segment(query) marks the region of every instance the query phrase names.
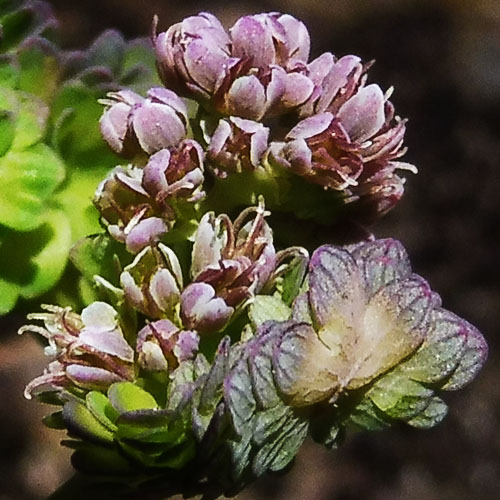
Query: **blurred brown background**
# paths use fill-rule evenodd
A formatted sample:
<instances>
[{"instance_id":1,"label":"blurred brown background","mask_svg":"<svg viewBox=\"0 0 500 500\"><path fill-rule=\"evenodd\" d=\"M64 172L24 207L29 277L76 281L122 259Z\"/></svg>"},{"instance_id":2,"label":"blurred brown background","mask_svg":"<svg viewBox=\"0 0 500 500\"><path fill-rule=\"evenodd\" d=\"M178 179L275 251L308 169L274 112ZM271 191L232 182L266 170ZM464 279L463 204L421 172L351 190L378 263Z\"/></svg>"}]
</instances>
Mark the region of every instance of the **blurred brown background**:
<instances>
[{"instance_id":1,"label":"blurred brown background","mask_svg":"<svg viewBox=\"0 0 500 500\"><path fill-rule=\"evenodd\" d=\"M244 500L266 498L300 500L495 500L500 497L500 369L498 348L500 297L500 239L497 234L500 220L500 2L496 0L282 0L204 2L187 0L181 2L125 0L89 0L77 2L51 0L63 29L63 43L68 47L82 47L105 28L116 27L129 37L148 34L153 14L160 14L160 29L201 10L212 10L228 26L242 14L276 10L290 13L306 22L311 32L314 56L327 49L340 56L351 52L377 61L369 76L383 87L395 86L393 101L399 114L409 118L407 160L419 166L420 174L409 179L407 193L398 207L374 228L377 236L391 236L402 240L409 252L416 271L426 277L443 298L444 305L481 328L490 343L490 357L484 370L471 386L457 394L449 394L450 414L442 424L428 432L402 427L387 432L352 435L341 449L331 453L309 442L303 448L292 471L283 477L264 478L238 497ZM57 444L62 435L43 428L40 419L46 409L22 399L23 384L42 371L45 364L41 348L31 337L18 338L14 332L23 319L14 315L0 320L0 500L34 500L43 498L71 473L68 463L69 453Z\"/></svg>"}]
</instances>

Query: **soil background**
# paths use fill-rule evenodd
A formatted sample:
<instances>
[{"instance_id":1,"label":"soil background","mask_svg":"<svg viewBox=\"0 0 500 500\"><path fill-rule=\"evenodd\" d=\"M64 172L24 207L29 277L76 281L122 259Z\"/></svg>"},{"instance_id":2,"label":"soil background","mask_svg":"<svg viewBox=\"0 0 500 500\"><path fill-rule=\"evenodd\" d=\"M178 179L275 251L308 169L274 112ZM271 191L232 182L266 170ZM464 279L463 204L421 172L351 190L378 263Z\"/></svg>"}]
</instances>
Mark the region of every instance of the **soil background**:
<instances>
[{"instance_id":1,"label":"soil background","mask_svg":"<svg viewBox=\"0 0 500 500\"><path fill-rule=\"evenodd\" d=\"M292 470L283 476L263 478L240 495L239 499L341 500L497 500L500 494L500 368L499 357L500 265L500 2L496 0L266 0L251 2L100 0L50 1L61 23L63 44L67 47L85 47L102 29L115 27L131 38L149 33L153 13L160 15L160 29L204 9L214 12L228 27L242 14L269 11L285 11L305 21L311 33L313 57L328 49L338 56L354 53L366 60L377 59L368 79L386 88L395 86L393 101L400 116L409 117L406 160L418 166L419 174L408 179L407 192L399 206L374 227L375 235L399 238L408 249L415 271L424 276L442 296L444 305L480 328L490 344L490 358L478 378L463 391L446 396L451 411L443 423L428 432L399 426L387 432L351 435L339 450L329 452L312 443L305 443ZM0 320L0 500L38 500L46 497L71 473L68 451L58 445L63 435L44 428L40 420L48 409L22 398L24 384L42 371L45 361L39 344L28 336L20 338L14 333L23 320L16 312Z\"/></svg>"}]
</instances>

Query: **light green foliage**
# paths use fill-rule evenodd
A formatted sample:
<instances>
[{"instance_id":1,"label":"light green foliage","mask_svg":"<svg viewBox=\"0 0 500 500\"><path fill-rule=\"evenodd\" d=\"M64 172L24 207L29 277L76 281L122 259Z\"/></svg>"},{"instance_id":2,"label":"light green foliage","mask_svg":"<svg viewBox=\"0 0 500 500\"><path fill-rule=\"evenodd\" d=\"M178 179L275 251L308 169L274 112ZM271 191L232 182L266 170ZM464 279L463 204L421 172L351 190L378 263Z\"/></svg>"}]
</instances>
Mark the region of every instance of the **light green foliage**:
<instances>
[{"instance_id":1,"label":"light green foliage","mask_svg":"<svg viewBox=\"0 0 500 500\"><path fill-rule=\"evenodd\" d=\"M63 57L63 51L49 40L57 25L48 5L41 3L33 6L27 2L11 1L0 4L0 170L2 193L0 203L0 315L9 312L20 298L33 299L49 291L63 275L67 262L70 245L81 238L100 231L99 216L92 202L97 184L119 160L102 141L98 124L103 108L98 101L110 90L119 88L121 83L142 92L157 81L154 69L154 58L144 41L127 42L116 31L107 31L85 52ZM66 303L80 303L91 296L75 287L63 287L66 291L57 294ZM20 244L23 249L14 254L12 249ZM69 272L68 281L74 279Z\"/></svg>"},{"instance_id":2,"label":"light green foliage","mask_svg":"<svg viewBox=\"0 0 500 500\"><path fill-rule=\"evenodd\" d=\"M13 308L19 296L29 299L36 297L48 291L59 279L63 272L66 260L71 244L71 229L64 213L59 210L47 210L43 216L41 225L33 230L24 232L12 230L6 227L0 226L0 314L4 314Z\"/></svg>"},{"instance_id":3,"label":"light green foliage","mask_svg":"<svg viewBox=\"0 0 500 500\"><path fill-rule=\"evenodd\" d=\"M279 298L275 296L271 296L257 295L249 310L249 316L254 326L258 328L260 326L266 321L272 320L283 321L289 319L292 310Z\"/></svg>"}]
</instances>

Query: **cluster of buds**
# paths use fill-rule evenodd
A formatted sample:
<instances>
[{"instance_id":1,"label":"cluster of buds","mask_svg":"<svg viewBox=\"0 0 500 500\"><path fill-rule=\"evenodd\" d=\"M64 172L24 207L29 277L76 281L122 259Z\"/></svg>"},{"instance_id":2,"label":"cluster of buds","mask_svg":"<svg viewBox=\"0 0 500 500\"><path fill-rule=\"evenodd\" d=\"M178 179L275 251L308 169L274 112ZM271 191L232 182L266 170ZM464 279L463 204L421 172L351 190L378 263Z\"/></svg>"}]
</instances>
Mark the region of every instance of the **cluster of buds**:
<instances>
[{"instance_id":1,"label":"cluster of buds","mask_svg":"<svg viewBox=\"0 0 500 500\"><path fill-rule=\"evenodd\" d=\"M109 93L109 98L101 101L107 108L100 121L101 132L108 145L117 153L127 157L132 157L143 152L147 154L152 154L162 149L176 146L185 138L188 119L186 105L175 93L165 88L157 87L149 90L146 99L129 90Z\"/></svg>"},{"instance_id":2,"label":"cluster of buds","mask_svg":"<svg viewBox=\"0 0 500 500\"><path fill-rule=\"evenodd\" d=\"M166 87L150 88L145 98L129 90L110 93L100 125L103 137L114 151L125 158L134 159L137 168L153 171L150 163L162 162L162 180L140 181L140 190L135 182L125 188L132 191L125 198L138 198L123 214L115 187L119 178L124 179L121 171L114 173L98 194L96 203L111 234L121 241L126 241L130 251L135 252L161 239L172 227L179 213L173 213L172 201L180 197L196 203L206 194L208 206L220 206L220 200L211 200L212 175L222 179L243 172L257 172L255 179L245 177L253 186L236 186L236 190L251 190L255 198L267 190L259 182L262 171L271 172L269 179L289 176L315 184L331 193L332 200L340 200L354 209L363 222L371 222L391 209L404 193L404 179L398 175L397 170L417 171L414 166L399 160L404 154L405 121L396 116L389 98L392 90L385 92L376 84L366 84L368 66L356 56L350 55L339 58L328 52L309 62L310 40L305 25L291 16L274 13L241 17L227 32L212 14L200 13L172 26L165 32L157 33L155 23L153 40L159 74ZM289 210L287 196L277 196L274 208ZM188 107L181 96L193 100ZM136 171L131 177L141 177Z\"/></svg>"},{"instance_id":3,"label":"cluster of buds","mask_svg":"<svg viewBox=\"0 0 500 500\"><path fill-rule=\"evenodd\" d=\"M366 72L369 66L352 54L338 59L331 53L325 53L309 62L310 40L306 27L292 16L273 13L243 17L227 32L212 14L203 13L186 19L154 37L159 73L165 85L185 96L196 99L208 115L215 112L223 115L217 127L208 127L207 157L216 175L224 177L230 172L239 172L243 169L254 170L267 161L324 188L342 192L346 203L359 202L368 214L379 216L390 210L402 196L404 180L395 173L397 169L416 171L412 165L397 161L406 151L403 145L405 121L396 116L389 98L392 90L384 93L377 84L366 85ZM275 118L285 114L296 117L300 122L290 130L286 130Z\"/></svg>"},{"instance_id":4,"label":"cluster of buds","mask_svg":"<svg viewBox=\"0 0 500 500\"><path fill-rule=\"evenodd\" d=\"M272 233L264 218L266 214L262 203L258 206L247 209L232 223L227 215L215 216L212 212L204 215L195 234L190 273L193 281L184 287L181 266L174 252L162 243L145 247L121 273L120 280L127 302L135 309L149 318L166 319L200 333L221 331L236 311L260 291L270 279L277 262Z\"/></svg>"},{"instance_id":5,"label":"cluster of buds","mask_svg":"<svg viewBox=\"0 0 500 500\"><path fill-rule=\"evenodd\" d=\"M126 341L119 324L117 312L105 302L96 302L83 310L80 316L69 309L53 306L45 306L47 312L29 315L27 319L44 321L44 327L28 325L20 329L20 334L28 331L40 334L48 340L48 345L45 349L45 353L54 359L48 366L44 374L36 378L26 387L25 395L30 398L32 393L41 390L45 387L52 389L60 387L62 388L74 385L83 389L103 389L115 382L133 380L135 376L134 369L134 351Z\"/></svg>"},{"instance_id":6,"label":"cluster of buds","mask_svg":"<svg viewBox=\"0 0 500 500\"><path fill-rule=\"evenodd\" d=\"M22 330L40 333L49 340L48 355L55 356L46 373L31 383L28 392L42 385L67 388L71 386L93 389L107 387L114 382L135 380L138 370L172 372L182 361L194 358L203 335L220 332L266 288L273 290L283 274L294 266L293 257L297 256L307 261L307 252L300 248L292 248L277 253L273 243L273 232L265 220L267 214L262 199L258 206L245 209L233 222L225 214L217 216L210 211L203 216L195 233L191 259L189 283L185 284L182 267L176 253L162 242L148 243L119 274L120 289L115 287L102 277L98 278L99 283L115 294L131 313L138 313L149 321L134 337L130 346L122 331L117 310L103 302L96 302L84 309L81 316L63 308L47 306L49 312L29 315L29 319L42 320L45 324L44 328L32 325L25 326Z\"/></svg>"},{"instance_id":7,"label":"cluster of buds","mask_svg":"<svg viewBox=\"0 0 500 500\"><path fill-rule=\"evenodd\" d=\"M186 204L194 204L204 198L203 183L203 151L196 141L185 139L174 150L162 149L152 155L144 168L131 166L115 168L100 184L95 195L95 203L109 232L116 240L125 243L128 251L135 254L149 245L156 243L172 226Z\"/></svg>"},{"instance_id":8,"label":"cluster of buds","mask_svg":"<svg viewBox=\"0 0 500 500\"><path fill-rule=\"evenodd\" d=\"M182 362L193 358L197 353L199 340L197 332L182 330L167 319L151 322L140 330L133 341L126 340L119 322L118 312L106 302L94 302L83 310L80 316L69 309L55 306L44 306L47 312L28 315L28 319L44 322L44 327L30 324L21 328L19 333L32 332L41 335L48 340L48 345L45 349L45 354L52 359L44 373L28 384L25 391L26 397L31 398L33 394L78 390L105 390L115 383L127 381L135 381L141 368L147 371L171 371Z\"/></svg>"},{"instance_id":9,"label":"cluster of buds","mask_svg":"<svg viewBox=\"0 0 500 500\"><path fill-rule=\"evenodd\" d=\"M107 107L100 121L101 133L108 144L116 153L128 158L147 158L144 166L131 165L116 168L99 186L94 201L110 234L117 240L125 243L128 251L135 254L149 245L157 243L173 226L176 220L181 218L186 204L195 204L204 198L203 184L204 180L204 150L197 141L187 137L189 128L187 107L183 100L172 91L161 87L156 87L148 90L146 99L129 90L110 93L109 98L102 101Z\"/></svg>"},{"instance_id":10,"label":"cluster of buds","mask_svg":"<svg viewBox=\"0 0 500 500\"><path fill-rule=\"evenodd\" d=\"M306 77L293 69L295 65L305 64L309 56L309 35L303 23L288 15L264 14L243 17L227 32L212 14L202 13L197 16L189 17L155 37L155 45L160 75L165 85L185 95L192 95L210 104L214 109L223 114L259 121L266 117L276 115L303 104L310 96L313 90L313 83Z\"/></svg>"},{"instance_id":11,"label":"cluster of buds","mask_svg":"<svg viewBox=\"0 0 500 500\"><path fill-rule=\"evenodd\" d=\"M182 293L182 316L187 325L204 330L218 330L231 316L236 308L259 292L270 278L276 266L276 254L271 230L264 219L266 214L262 201L258 207L252 207L243 211L233 224L225 214L217 217L212 213L205 214L201 220L194 243L191 267L192 282Z\"/></svg>"}]
</instances>

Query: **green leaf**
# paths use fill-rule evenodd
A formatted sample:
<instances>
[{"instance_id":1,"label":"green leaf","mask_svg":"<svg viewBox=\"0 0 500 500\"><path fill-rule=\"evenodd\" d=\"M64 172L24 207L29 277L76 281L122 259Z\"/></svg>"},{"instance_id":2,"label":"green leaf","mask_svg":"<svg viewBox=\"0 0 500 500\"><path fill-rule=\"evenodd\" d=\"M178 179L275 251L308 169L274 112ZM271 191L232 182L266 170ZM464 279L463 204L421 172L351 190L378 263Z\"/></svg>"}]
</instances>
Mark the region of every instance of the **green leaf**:
<instances>
[{"instance_id":1,"label":"green leaf","mask_svg":"<svg viewBox=\"0 0 500 500\"><path fill-rule=\"evenodd\" d=\"M60 73L60 68L56 53L56 48L46 40L39 38L34 38L22 45L17 54L17 60L20 67L20 75L18 83L19 89L34 95L42 99L46 102L50 101L56 90L58 85Z\"/></svg>"},{"instance_id":2,"label":"green leaf","mask_svg":"<svg viewBox=\"0 0 500 500\"><path fill-rule=\"evenodd\" d=\"M64 214L59 211L51 210L44 213L44 223L35 230L27 232L16 231L0 226L0 314L4 314L13 308L19 296L30 299L39 296L47 291L58 281L62 274L66 264L71 243L71 237L69 225Z\"/></svg>"},{"instance_id":3,"label":"green leaf","mask_svg":"<svg viewBox=\"0 0 500 500\"><path fill-rule=\"evenodd\" d=\"M379 379L367 393L367 394L379 409L392 418L405 419L409 419L423 411L427 407L429 398L433 396L433 391L410 379L403 375L397 369Z\"/></svg>"},{"instance_id":4,"label":"green leaf","mask_svg":"<svg viewBox=\"0 0 500 500\"><path fill-rule=\"evenodd\" d=\"M392 419L391 419L376 407L372 400L368 397L364 397L360 403L355 406L349 416L350 421L352 422L360 428L372 431L385 429L390 426Z\"/></svg>"},{"instance_id":5,"label":"green leaf","mask_svg":"<svg viewBox=\"0 0 500 500\"><path fill-rule=\"evenodd\" d=\"M120 414L136 410L151 409L157 409L158 406L153 396L138 386L131 382L117 382L119 383L112 384L108 390L108 397L112 405Z\"/></svg>"},{"instance_id":6,"label":"green leaf","mask_svg":"<svg viewBox=\"0 0 500 500\"><path fill-rule=\"evenodd\" d=\"M5 315L13 309L16 304L19 297L19 291L18 286L0 277L0 316Z\"/></svg>"},{"instance_id":7,"label":"green leaf","mask_svg":"<svg viewBox=\"0 0 500 500\"><path fill-rule=\"evenodd\" d=\"M284 272L281 276L277 287L282 298L285 303L290 306L299 294L304 281L304 279L307 269L308 260L309 260L307 252L301 248L302 252L296 254L291 262L285 266Z\"/></svg>"},{"instance_id":8,"label":"green leaf","mask_svg":"<svg viewBox=\"0 0 500 500\"><path fill-rule=\"evenodd\" d=\"M272 320L279 321L284 321L288 320L291 314L291 310L279 297L273 296L257 295L250 307L249 314L250 319L255 327L257 328L266 321Z\"/></svg>"},{"instance_id":9,"label":"green leaf","mask_svg":"<svg viewBox=\"0 0 500 500\"><path fill-rule=\"evenodd\" d=\"M407 422L411 426L423 429L431 428L441 422L447 414L448 408L444 401L437 397L431 397L429 403L425 410L418 414Z\"/></svg>"},{"instance_id":10,"label":"green leaf","mask_svg":"<svg viewBox=\"0 0 500 500\"><path fill-rule=\"evenodd\" d=\"M4 157L0 158L0 183L2 187L2 197L0 197L0 223L12 228L24 231L28 231L34 229L42 224L45 218L45 204L64 177L64 166L60 160L50 148L43 144L38 144L24 151L9 151Z\"/></svg>"},{"instance_id":11,"label":"green leaf","mask_svg":"<svg viewBox=\"0 0 500 500\"><path fill-rule=\"evenodd\" d=\"M92 282L88 280L83 276L78 277L78 285L79 297L83 303L83 305L90 305L91 303L99 300L98 294L97 294Z\"/></svg>"},{"instance_id":12,"label":"green leaf","mask_svg":"<svg viewBox=\"0 0 500 500\"><path fill-rule=\"evenodd\" d=\"M106 396L100 392L96 391L91 391L86 396L86 406L95 418L99 420L100 423L106 427L112 432L116 431L117 427L114 423L118 417L118 412L113 407Z\"/></svg>"},{"instance_id":13,"label":"green leaf","mask_svg":"<svg viewBox=\"0 0 500 500\"><path fill-rule=\"evenodd\" d=\"M252 469L255 475L259 476L268 470L273 471L277 471L281 470L289 464L294 458L307 435L308 427L308 421L294 416L291 416L276 436L261 447L259 449L252 463Z\"/></svg>"},{"instance_id":14,"label":"green leaf","mask_svg":"<svg viewBox=\"0 0 500 500\"><path fill-rule=\"evenodd\" d=\"M18 91L16 94L18 104L16 120L16 134L12 145L12 149L22 151L40 141L45 134L46 126L49 113L48 107L41 99L30 94Z\"/></svg>"},{"instance_id":15,"label":"green leaf","mask_svg":"<svg viewBox=\"0 0 500 500\"><path fill-rule=\"evenodd\" d=\"M8 13L0 18L0 25L2 26L1 53L11 49L21 42L29 33L32 28L35 21L35 16L33 11L25 8Z\"/></svg>"},{"instance_id":16,"label":"green leaf","mask_svg":"<svg viewBox=\"0 0 500 500\"><path fill-rule=\"evenodd\" d=\"M87 236L101 231L101 227L99 221L99 214L92 202L96 188L101 180L105 177L108 172L108 167L84 168L74 167L68 170L68 174L62 186L59 188L54 197L54 202L61 206L67 215L71 228L73 241L76 241Z\"/></svg>"},{"instance_id":17,"label":"green leaf","mask_svg":"<svg viewBox=\"0 0 500 500\"><path fill-rule=\"evenodd\" d=\"M63 272L67 262L71 245L71 231L65 214L58 210L47 210L44 217L45 225L51 236L48 242L44 247L32 260L37 269L31 283L23 287L20 294L25 298L33 298L42 294L49 290L60 278Z\"/></svg>"},{"instance_id":18,"label":"green leaf","mask_svg":"<svg viewBox=\"0 0 500 500\"><path fill-rule=\"evenodd\" d=\"M4 88L13 89L17 88L18 81L19 77L19 68L17 64L15 64L11 58L7 56L0 56L0 87Z\"/></svg>"},{"instance_id":19,"label":"green leaf","mask_svg":"<svg viewBox=\"0 0 500 500\"><path fill-rule=\"evenodd\" d=\"M125 264L130 257L125 251L122 245L119 244L106 233L93 236L89 236L78 241L71 250L70 255L71 260L75 266L89 281L93 281L94 276L99 275L108 281L113 284L118 284L121 270L117 265L116 255L119 261Z\"/></svg>"},{"instance_id":20,"label":"green leaf","mask_svg":"<svg viewBox=\"0 0 500 500\"><path fill-rule=\"evenodd\" d=\"M187 462L195 456L195 443L192 441L188 441L164 453L161 445L157 445L153 448L141 447L121 440L120 445L126 454L148 467L180 469L185 466Z\"/></svg>"},{"instance_id":21,"label":"green leaf","mask_svg":"<svg viewBox=\"0 0 500 500\"><path fill-rule=\"evenodd\" d=\"M252 440L251 433L249 431L238 440L228 440L227 446L231 455L231 475L234 480L238 481L242 479L250 463L250 455L252 451Z\"/></svg>"},{"instance_id":22,"label":"green leaf","mask_svg":"<svg viewBox=\"0 0 500 500\"><path fill-rule=\"evenodd\" d=\"M113 433L99 422L93 415L85 405L75 400L71 400L64 405L62 414L67 427L69 431L79 437L93 442L104 443L113 443Z\"/></svg>"},{"instance_id":23,"label":"green leaf","mask_svg":"<svg viewBox=\"0 0 500 500\"><path fill-rule=\"evenodd\" d=\"M154 465L161 467L166 467L177 470L181 469L191 460L196 456L196 443L191 439L164 453L156 459Z\"/></svg>"},{"instance_id":24,"label":"green leaf","mask_svg":"<svg viewBox=\"0 0 500 500\"><path fill-rule=\"evenodd\" d=\"M137 410L125 413L118 418L117 423L118 429L116 434L119 439L135 440L153 443L168 443L178 438L179 434L177 431L169 432L169 426L171 419L170 413L164 410Z\"/></svg>"},{"instance_id":25,"label":"green leaf","mask_svg":"<svg viewBox=\"0 0 500 500\"><path fill-rule=\"evenodd\" d=\"M10 145L13 149L21 151L35 144L41 140L45 133L49 111L47 105L39 98L34 95L18 90L4 89L0 94L0 108L4 113L8 111L11 115L12 122L15 126L14 137Z\"/></svg>"},{"instance_id":26,"label":"green leaf","mask_svg":"<svg viewBox=\"0 0 500 500\"><path fill-rule=\"evenodd\" d=\"M36 396L37 401L48 405L57 406L63 406L66 402L61 396L61 391L57 389L49 390L45 392L41 393Z\"/></svg>"},{"instance_id":27,"label":"green leaf","mask_svg":"<svg viewBox=\"0 0 500 500\"><path fill-rule=\"evenodd\" d=\"M50 428L60 430L66 429L66 427L64 421L62 417L62 411L58 411L43 417L42 421L43 421L44 425Z\"/></svg>"},{"instance_id":28,"label":"green leaf","mask_svg":"<svg viewBox=\"0 0 500 500\"><path fill-rule=\"evenodd\" d=\"M0 110L0 157L4 155L10 148L14 140L15 136L15 123L16 125L15 117L12 112L5 110Z\"/></svg>"},{"instance_id":29,"label":"green leaf","mask_svg":"<svg viewBox=\"0 0 500 500\"><path fill-rule=\"evenodd\" d=\"M51 121L55 124L52 139L53 144L66 163L72 166L89 168L98 167L112 167L119 162L117 156L112 153L101 137L99 129L99 120L103 112L103 106L97 100L104 97L104 93L87 87L81 82L75 81L65 85L59 92L55 98L51 108Z\"/></svg>"},{"instance_id":30,"label":"green leaf","mask_svg":"<svg viewBox=\"0 0 500 500\"><path fill-rule=\"evenodd\" d=\"M253 427L252 434L253 441L258 445L264 444L269 438L278 433L293 412L291 408L280 402L276 406L263 411L258 412L256 415Z\"/></svg>"}]
</instances>

